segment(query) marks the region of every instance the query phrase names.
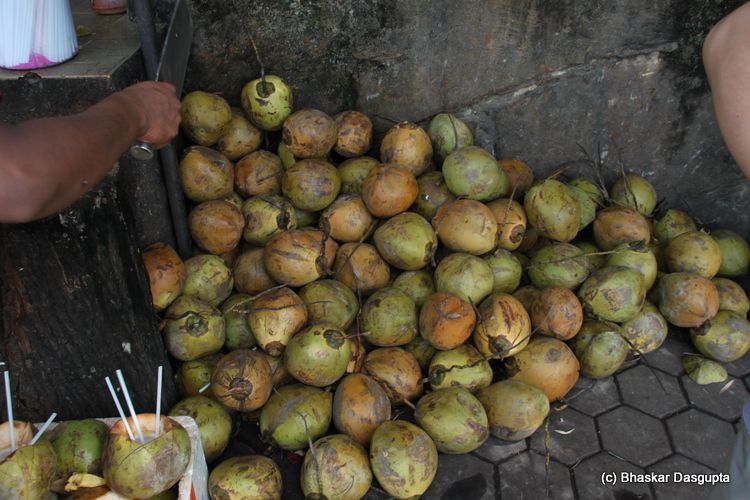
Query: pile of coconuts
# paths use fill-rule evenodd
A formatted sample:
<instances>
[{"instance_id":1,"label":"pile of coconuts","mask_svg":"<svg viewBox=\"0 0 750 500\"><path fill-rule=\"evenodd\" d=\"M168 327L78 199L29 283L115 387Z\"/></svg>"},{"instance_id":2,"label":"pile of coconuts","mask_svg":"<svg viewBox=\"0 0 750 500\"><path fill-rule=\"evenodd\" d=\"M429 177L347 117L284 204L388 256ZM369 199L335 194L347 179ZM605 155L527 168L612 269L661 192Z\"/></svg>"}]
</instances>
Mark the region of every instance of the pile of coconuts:
<instances>
[{"instance_id":1,"label":"pile of coconuts","mask_svg":"<svg viewBox=\"0 0 750 500\"><path fill-rule=\"evenodd\" d=\"M332 117L317 109L293 109L292 90L280 77L269 75L246 84L241 95L242 108L232 108L220 95L191 91L182 101L182 130L195 144L186 149L179 168L185 195L193 203L188 222L197 251L184 262L168 244L156 243L143 251L155 310L162 315L165 346L179 363L176 382L185 399L171 413L196 417L209 461L218 459L231 436L231 414L257 421L262 439L273 447L304 454L300 482L303 493L312 498L361 498L373 486L398 499L422 495L434 479L440 454L469 453L493 436L510 442L527 438L544 423L552 402L562 400L582 375L595 380L613 375L626 361L658 349L668 334L668 324L688 329L697 353L684 357L684 368L697 383L717 383L728 376L721 363L737 360L750 348L749 300L742 287L730 278L746 274L750 253L747 243L731 230L706 231L685 211L659 208L654 187L637 173L624 173L609 189L588 177L537 179L524 161L498 158L474 144L471 128L451 113L436 114L425 128L410 122L396 123L374 146L372 121L359 111L344 111ZM264 455L234 457L213 466L208 485L211 498L282 497L280 467Z\"/></svg>"}]
</instances>

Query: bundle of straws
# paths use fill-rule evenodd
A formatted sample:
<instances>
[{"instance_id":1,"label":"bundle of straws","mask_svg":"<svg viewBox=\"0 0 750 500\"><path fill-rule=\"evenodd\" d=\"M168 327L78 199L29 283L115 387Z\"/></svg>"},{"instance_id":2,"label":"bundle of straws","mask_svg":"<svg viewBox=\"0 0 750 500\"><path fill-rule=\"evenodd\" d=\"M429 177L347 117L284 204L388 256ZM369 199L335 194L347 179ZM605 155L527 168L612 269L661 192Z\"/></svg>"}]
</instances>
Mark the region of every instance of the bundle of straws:
<instances>
[{"instance_id":1,"label":"bundle of straws","mask_svg":"<svg viewBox=\"0 0 750 500\"><path fill-rule=\"evenodd\" d=\"M60 63L73 57L78 52L78 44L69 0L0 0L0 67L12 69L28 69L44 67Z\"/></svg>"}]
</instances>

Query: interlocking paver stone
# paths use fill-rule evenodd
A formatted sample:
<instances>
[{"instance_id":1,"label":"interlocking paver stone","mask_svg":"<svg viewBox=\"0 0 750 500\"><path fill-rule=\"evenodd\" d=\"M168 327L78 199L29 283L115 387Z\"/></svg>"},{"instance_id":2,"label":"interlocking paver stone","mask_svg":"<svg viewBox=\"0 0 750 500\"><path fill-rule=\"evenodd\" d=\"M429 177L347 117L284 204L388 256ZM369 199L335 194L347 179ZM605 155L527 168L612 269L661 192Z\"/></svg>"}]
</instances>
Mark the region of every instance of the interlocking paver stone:
<instances>
[{"instance_id":1,"label":"interlocking paver stone","mask_svg":"<svg viewBox=\"0 0 750 500\"><path fill-rule=\"evenodd\" d=\"M741 416L744 402L750 399L750 394L740 379L736 379L728 388L721 392L730 380L721 383L717 383L706 385L700 385L696 383L685 374L681 379L689 399L693 404L709 413L716 415L727 421L733 422Z\"/></svg>"},{"instance_id":2,"label":"interlocking paver stone","mask_svg":"<svg viewBox=\"0 0 750 500\"><path fill-rule=\"evenodd\" d=\"M500 498L512 500L519 499L540 499L571 500L575 498L571 484L569 471L566 467L554 461L550 461L548 471L545 470L545 457L530 451L527 451L506 461L499 466L501 487Z\"/></svg>"},{"instance_id":3,"label":"interlocking paver stone","mask_svg":"<svg viewBox=\"0 0 750 500\"><path fill-rule=\"evenodd\" d=\"M685 333L681 330L670 327L669 333L663 344L656 350L644 355L649 365L662 370L673 375L679 375L684 372L681 362L681 357L684 352L695 352L695 351Z\"/></svg>"},{"instance_id":4,"label":"interlocking paver stone","mask_svg":"<svg viewBox=\"0 0 750 500\"><path fill-rule=\"evenodd\" d=\"M616 375L617 381L623 401L639 409L648 414L658 418L662 418L687 407L687 403L676 377L654 369L650 369L643 364Z\"/></svg>"},{"instance_id":5,"label":"interlocking paver stone","mask_svg":"<svg viewBox=\"0 0 750 500\"><path fill-rule=\"evenodd\" d=\"M612 456L604 451L583 461L572 470L574 480L579 500L620 500L626 498L646 500L653 497L650 487L647 483L621 483L619 479L622 473L644 474L644 470L625 461ZM615 485L601 483L603 473L616 473L618 480Z\"/></svg>"},{"instance_id":6,"label":"interlocking paver stone","mask_svg":"<svg viewBox=\"0 0 750 500\"><path fill-rule=\"evenodd\" d=\"M739 359L731 363L723 363L723 365L729 374L736 377L742 377L750 374L750 353L743 356Z\"/></svg>"},{"instance_id":7,"label":"interlocking paver stone","mask_svg":"<svg viewBox=\"0 0 750 500\"><path fill-rule=\"evenodd\" d=\"M654 488L657 500L665 500L695 498L706 498L712 487L709 483L703 485L683 481L675 482L675 473L686 474L709 474L713 472L711 469L677 453L648 468L648 472L668 475L669 480L665 482L654 483Z\"/></svg>"},{"instance_id":8,"label":"interlocking paver stone","mask_svg":"<svg viewBox=\"0 0 750 500\"><path fill-rule=\"evenodd\" d=\"M594 380L583 377L581 377L565 399L563 401L572 407L590 416L596 416L620 404L620 397L613 377L608 377L604 379Z\"/></svg>"},{"instance_id":9,"label":"interlocking paver stone","mask_svg":"<svg viewBox=\"0 0 750 500\"><path fill-rule=\"evenodd\" d=\"M549 436L548 443L550 456L566 465L571 466L583 459L596 453L600 450L595 426L593 418L570 408L559 412L552 410L549 416ZM545 429L543 425L530 437L530 444L533 449L544 455L547 450L545 444Z\"/></svg>"},{"instance_id":10,"label":"interlocking paver stone","mask_svg":"<svg viewBox=\"0 0 750 500\"><path fill-rule=\"evenodd\" d=\"M721 468L731 451L735 438L735 429L731 424L695 409L691 409L672 417L666 421L676 451L700 463L715 469Z\"/></svg>"},{"instance_id":11,"label":"interlocking paver stone","mask_svg":"<svg viewBox=\"0 0 750 500\"><path fill-rule=\"evenodd\" d=\"M661 421L632 408L622 406L598 417L597 420L603 448L643 468L671 454L671 450L667 436Z\"/></svg>"},{"instance_id":12,"label":"interlocking paver stone","mask_svg":"<svg viewBox=\"0 0 750 500\"><path fill-rule=\"evenodd\" d=\"M441 454L439 458L437 474L429 489L424 493L423 497L446 500L483 499L496 499L494 476L494 466L469 454L452 455Z\"/></svg>"},{"instance_id":13,"label":"interlocking paver stone","mask_svg":"<svg viewBox=\"0 0 750 500\"><path fill-rule=\"evenodd\" d=\"M493 463L497 463L526 450L527 446L526 440L522 440L514 442L504 441L490 435L490 438L479 448L473 452L473 454Z\"/></svg>"}]
</instances>

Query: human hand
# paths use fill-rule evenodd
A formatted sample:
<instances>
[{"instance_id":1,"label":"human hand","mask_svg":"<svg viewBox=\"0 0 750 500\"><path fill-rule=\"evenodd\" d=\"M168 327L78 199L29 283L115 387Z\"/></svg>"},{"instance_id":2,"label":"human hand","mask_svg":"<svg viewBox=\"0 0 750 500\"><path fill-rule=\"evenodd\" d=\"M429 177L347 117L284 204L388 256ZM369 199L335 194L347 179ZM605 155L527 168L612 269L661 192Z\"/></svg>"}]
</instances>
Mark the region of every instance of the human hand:
<instances>
[{"instance_id":1,"label":"human hand","mask_svg":"<svg viewBox=\"0 0 750 500\"><path fill-rule=\"evenodd\" d=\"M176 98L175 88L172 84L164 82L146 81L132 85L119 93L127 99L131 108L138 115L139 129L139 135L136 139L153 144L156 149L163 147L177 134L180 122L180 101Z\"/></svg>"}]
</instances>

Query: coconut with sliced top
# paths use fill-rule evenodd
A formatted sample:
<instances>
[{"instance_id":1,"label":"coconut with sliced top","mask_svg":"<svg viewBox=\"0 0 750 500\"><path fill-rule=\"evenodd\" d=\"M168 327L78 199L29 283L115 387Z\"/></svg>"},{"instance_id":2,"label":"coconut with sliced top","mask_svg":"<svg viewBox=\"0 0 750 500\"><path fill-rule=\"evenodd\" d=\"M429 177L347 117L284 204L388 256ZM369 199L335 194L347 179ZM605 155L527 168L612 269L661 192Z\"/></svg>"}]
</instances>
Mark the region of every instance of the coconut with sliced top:
<instances>
[{"instance_id":1,"label":"coconut with sliced top","mask_svg":"<svg viewBox=\"0 0 750 500\"><path fill-rule=\"evenodd\" d=\"M28 500L46 498L57 471L56 464L57 458L52 444L45 438L39 439L33 446L30 443L35 433L34 427L28 422L14 420L15 451L11 452L11 443L9 437L9 422L3 422L0 426L0 483L0 498Z\"/></svg>"},{"instance_id":2,"label":"coconut with sliced top","mask_svg":"<svg viewBox=\"0 0 750 500\"><path fill-rule=\"evenodd\" d=\"M191 445L187 431L177 421L165 416L161 415L157 426L156 414L139 414L137 418L145 440L144 443L129 438L123 421L116 422L110 430L103 454L103 476L112 490L119 494L128 498L148 498L169 489L181 479L185 472L190 459ZM135 420L131 417L127 420L131 429L135 429Z\"/></svg>"}]
</instances>

